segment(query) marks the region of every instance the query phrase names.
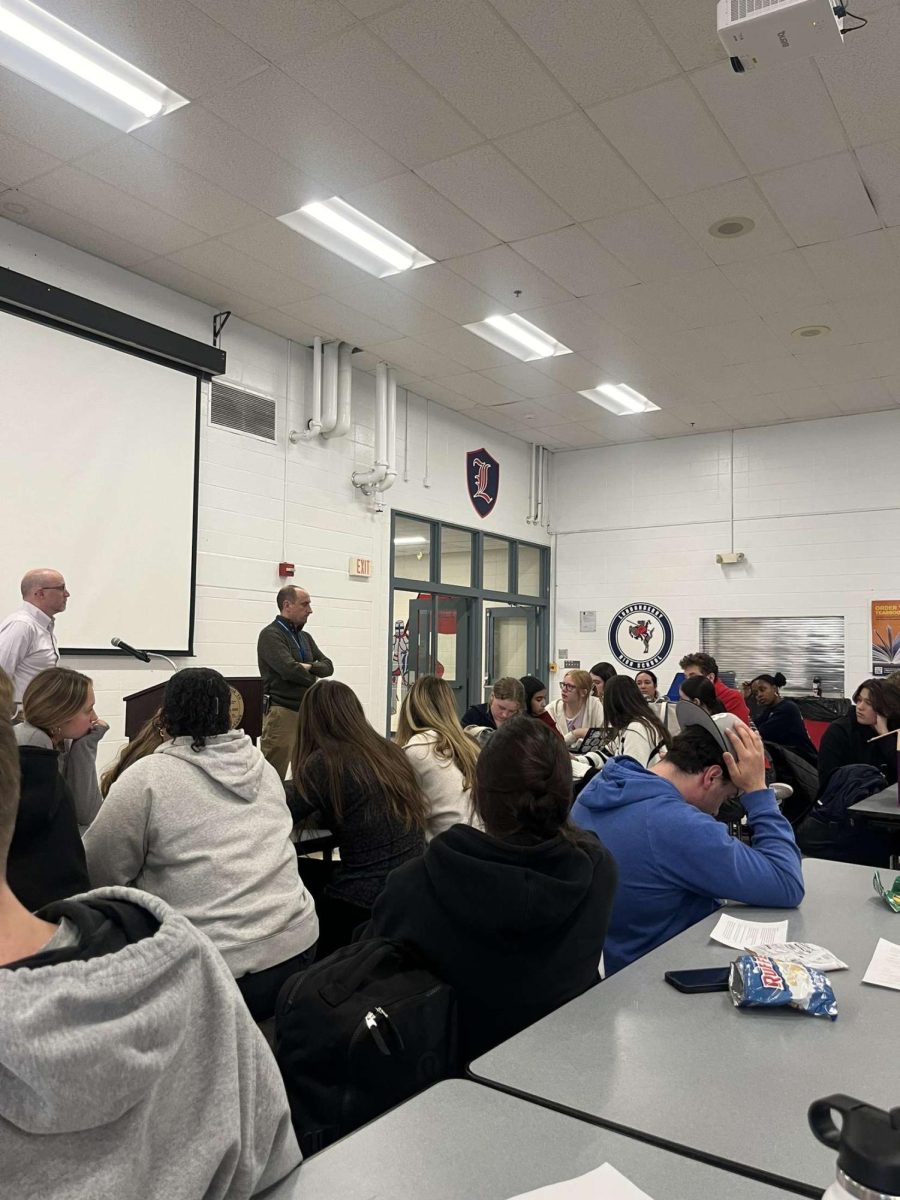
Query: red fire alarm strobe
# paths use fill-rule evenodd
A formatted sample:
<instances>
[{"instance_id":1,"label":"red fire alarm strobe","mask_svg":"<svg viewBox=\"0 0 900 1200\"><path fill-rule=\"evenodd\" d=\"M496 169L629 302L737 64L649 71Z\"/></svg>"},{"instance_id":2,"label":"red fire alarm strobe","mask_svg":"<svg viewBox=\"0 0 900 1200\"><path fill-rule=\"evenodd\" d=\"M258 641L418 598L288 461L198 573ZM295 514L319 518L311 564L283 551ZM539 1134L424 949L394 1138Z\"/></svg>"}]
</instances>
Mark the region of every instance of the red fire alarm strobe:
<instances>
[{"instance_id":1,"label":"red fire alarm strobe","mask_svg":"<svg viewBox=\"0 0 900 1200\"><path fill-rule=\"evenodd\" d=\"M287 562L281 562L278 566L278 573L280 578L291 578L294 576L295 566L293 563Z\"/></svg>"}]
</instances>

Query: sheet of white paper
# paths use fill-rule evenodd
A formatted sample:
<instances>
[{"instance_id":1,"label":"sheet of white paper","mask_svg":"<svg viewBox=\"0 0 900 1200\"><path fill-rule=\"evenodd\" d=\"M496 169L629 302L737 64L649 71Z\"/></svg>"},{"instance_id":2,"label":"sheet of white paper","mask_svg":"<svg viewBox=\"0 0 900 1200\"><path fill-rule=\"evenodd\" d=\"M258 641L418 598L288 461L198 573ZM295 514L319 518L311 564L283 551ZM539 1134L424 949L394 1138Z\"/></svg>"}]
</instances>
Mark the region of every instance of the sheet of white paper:
<instances>
[{"instance_id":1,"label":"sheet of white paper","mask_svg":"<svg viewBox=\"0 0 900 1200\"><path fill-rule=\"evenodd\" d=\"M900 946L880 937L871 961L863 977L863 982L900 990Z\"/></svg>"},{"instance_id":2,"label":"sheet of white paper","mask_svg":"<svg viewBox=\"0 0 900 1200\"><path fill-rule=\"evenodd\" d=\"M550 1185L512 1197L511 1200L651 1200L651 1198L607 1162L598 1168L582 1176Z\"/></svg>"},{"instance_id":3,"label":"sheet of white paper","mask_svg":"<svg viewBox=\"0 0 900 1200\"><path fill-rule=\"evenodd\" d=\"M801 964L822 971L831 971L847 969L847 964L825 948L815 944L798 942L788 942L779 944L768 944L751 947L755 950L762 951L774 959Z\"/></svg>"},{"instance_id":4,"label":"sheet of white paper","mask_svg":"<svg viewBox=\"0 0 900 1200\"><path fill-rule=\"evenodd\" d=\"M713 940L732 948L742 950L752 947L766 946L770 944L787 942L788 920L770 923L747 921L723 913L710 935Z\"/></svg>"}]
</instances>

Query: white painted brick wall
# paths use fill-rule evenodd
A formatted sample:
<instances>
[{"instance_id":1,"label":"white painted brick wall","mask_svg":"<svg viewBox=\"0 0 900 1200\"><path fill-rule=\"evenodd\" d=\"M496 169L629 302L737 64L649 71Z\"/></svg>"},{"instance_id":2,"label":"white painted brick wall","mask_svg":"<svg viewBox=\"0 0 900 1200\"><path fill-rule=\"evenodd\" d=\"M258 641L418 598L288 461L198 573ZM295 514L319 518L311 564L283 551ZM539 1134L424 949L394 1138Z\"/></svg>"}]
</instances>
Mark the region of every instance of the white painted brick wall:
<instances>
[{"instance_id":1,"label":"white painted brick wall","mask_svg":"<svg viewBox=\"0 0 900 1200\"><path fill-rule=\"evenodd\" d=\"M869 607L871 600L900 597L900 558L896 552L900 503L900 474L892 467L893 448L900 445L900 412L894 411L738 431L734 435L734 548L747 554L747 564L723 568L714 562L716 552L731 548L732 435L718 434L555 455L553 521L556 536L555 648L563 647L587 666L611 656L607 635L610 620L619 607L633 601L657 603L673 620L676 637L672 654L657 672L668 687L681 655L698 647L700 617L727 615L842 615L845 619L845 680L848 691L869 674ZM598 634L578 634L578 612L597 610ZM759 671L777 669L778 663L760 662Z\"/></svg>"},{"instance_id":2,"label":"white painted brick wall","mask_svg":"<svg viewBox=\"0 0 900 1200\"><path fill-rule=\"evenodd\" d=\"M414 396L409 397L409 453L405 446L405 392L398 400L398 460L401 473L381 515L350 485L351 472L372 466L374 379L354 371L354 420L347 438L288 446L287 431L306 427L310 353L295 344L290 353L287 340L232 317L223 336L228 380L275 398L279 405L277 446L208 425L206 410L202 422L195 637L196 657L185 665L210 665L230 675L257 674L255 646L259 630L275 616L274 596L278 588L277 563L284 558L297 564L296 581L309 588L315 607L309 630L335 663L336 675L355 689L377 729L384 725L387 676L391 508L546 544L548 536L525 523L531 450L523 443ZM0 254L6 266L195 338L209 342L213 309L19 226L0 220ZM112 759L123 738L124 695L164 680L170 674L129 660L76 656L67 663L94 678L98 710L111 724L99 761ZM485 445L501 463L501 486L496 508L486 523L479 522L465 489L465 453ZM373 578L359 581L348 576L349 556L373 559ZM128 613L122 612L120 628L109 632L128 639ZM78 564L59 564L73 578ZM136 596L134 604L152 603L152 597ZM425 462L426 422L429 453ZM15 597L2 602L12 609Z\"/></svg>"}]
</instances>

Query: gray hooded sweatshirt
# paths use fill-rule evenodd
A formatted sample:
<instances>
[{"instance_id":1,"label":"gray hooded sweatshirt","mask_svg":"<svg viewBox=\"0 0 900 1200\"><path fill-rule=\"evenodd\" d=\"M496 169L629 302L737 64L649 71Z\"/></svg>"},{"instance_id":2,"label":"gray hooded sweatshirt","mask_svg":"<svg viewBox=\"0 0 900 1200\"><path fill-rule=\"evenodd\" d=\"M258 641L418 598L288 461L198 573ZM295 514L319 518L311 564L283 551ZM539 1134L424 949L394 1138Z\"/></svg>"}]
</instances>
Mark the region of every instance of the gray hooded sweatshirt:
<instances>
[{"instance_id":1,"label":"gray hooded sweatshirt","mask_svg":"<svg viewBox=\"0 0 900 1200\"><path fill-rule=\"evenodd\" d=\"M143 906L162 924L152 936L100 957L34 968L0 971L0 1158L3 1194L31 1200L244 1200L284 1178L300 1161L284 1087L272 1055L219 955L208 940L158 898L122 888L110 888L87 894L83 899L114 898Z\"/></svg>"},{"instance_id":2,"label":"gray hooded sweatshirt","mask_svg":"<svg viewBox=\"0 0 900 1200\"><path fill-rule=\"evenodd\" d=\"M192 750L190 736L178 737L128 768L113 785L83 841L92 885L130 884L160 897L210 937L236 978L274 966L310 948L319 936L315 907L299 876L295 849L291 839L292 821L278 774L243 731L234 730L208 739L201 751Z\"/></svg>"}]
</instances>

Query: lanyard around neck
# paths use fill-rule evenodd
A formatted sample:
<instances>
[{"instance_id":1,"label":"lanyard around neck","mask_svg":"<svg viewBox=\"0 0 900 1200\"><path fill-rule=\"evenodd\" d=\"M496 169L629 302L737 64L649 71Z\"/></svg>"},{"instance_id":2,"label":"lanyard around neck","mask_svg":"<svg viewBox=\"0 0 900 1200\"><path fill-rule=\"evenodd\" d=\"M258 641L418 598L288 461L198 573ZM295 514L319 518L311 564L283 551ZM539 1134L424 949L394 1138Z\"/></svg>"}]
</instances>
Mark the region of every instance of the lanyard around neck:
<instances>
[{"instance_id":1,"label":"lanyard around neck","mask_svg":"<svg viewBox=\"0 0 900 1200\"><path fill-rule=\"evenodd\" d=\"M294 641L301 655L301 659L304 659L307 652L302 636L301 632L280 617L275 619L289 634Z\"/></svg>"}]
</instances>

